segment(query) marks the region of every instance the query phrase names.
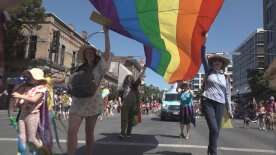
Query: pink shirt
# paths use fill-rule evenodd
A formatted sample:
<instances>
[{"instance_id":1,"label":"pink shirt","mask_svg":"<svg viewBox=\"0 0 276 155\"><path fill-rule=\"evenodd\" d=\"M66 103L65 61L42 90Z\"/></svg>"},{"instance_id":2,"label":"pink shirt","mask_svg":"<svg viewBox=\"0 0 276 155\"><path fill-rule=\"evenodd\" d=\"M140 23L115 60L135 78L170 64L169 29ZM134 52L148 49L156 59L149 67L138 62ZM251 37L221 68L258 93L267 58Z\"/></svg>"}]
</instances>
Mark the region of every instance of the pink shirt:
<instances>
[{"instance_id":1,"label":"pink shirt","mask_svg":"<svg viewBox=\"0 0 276 155\"><path fill-rule=\"evenodd\" d=\"M43 97L37 102L39 103L32 103L25 101L24 102L22 106L21 105L22 111L22 112L26 114L29 113L34 113L39 112L39 109L41 105L42 105L44 101ZM44 85L38 85L40 86L36 86L32 88L25 93L23 93L29 97L33 97L39 93L41 93L45 94L46 90L47 92L47 87ZM23 102L22 100L21 102Z\"/></svg>"}]
</instances>

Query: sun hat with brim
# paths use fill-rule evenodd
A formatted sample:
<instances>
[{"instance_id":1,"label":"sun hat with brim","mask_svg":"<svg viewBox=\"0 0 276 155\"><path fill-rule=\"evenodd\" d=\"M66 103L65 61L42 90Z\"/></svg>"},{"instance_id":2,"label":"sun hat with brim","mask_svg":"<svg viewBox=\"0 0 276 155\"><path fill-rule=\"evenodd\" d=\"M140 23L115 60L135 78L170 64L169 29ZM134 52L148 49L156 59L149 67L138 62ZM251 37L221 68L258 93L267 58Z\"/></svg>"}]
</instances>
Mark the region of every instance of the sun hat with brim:
<instances>
[{"instance_id":1,"label":"sun hat with brim","mask_svg":"<svg viewBox=\"0 0 276 155\"><path fill-rule=\"evenodd\" d=\"M38 68L33 68L29 70L26 71L30 73L33 79L38 81L45 80L44 75L44 73L42 69Z\"/></svg>"},{"instance_id":2,"label":"sun hat with brim","mask_svg":"<svg viewBox=\"0 0 276 155\"><path fill-rule=\"evenodd\" d=\"M97 59L100 59L100 52L97 50L98 49L93 46L84 46L82 47L81 47L79 51L79 55L80 55L82 60L84 60L84 52L88 51L87 50L91 52L94 52L96 56ZM89 49L91 50L88 50Z\"/></svg>"},{"instance_id":3,"label":"sun hat with brim","mask_svg":"<svg viewBox=\"0 0 276 155\"><path fill-rule=\"evenodd\" d=\"M213 63L215 60L219 60L219 61L223 62L223 68L227 67L230 63L230 60L226 57L222 55L215 54L211 54L213 55L209 55L208 58L207 56L209 64Z\"/></svg>"}]
</instances>

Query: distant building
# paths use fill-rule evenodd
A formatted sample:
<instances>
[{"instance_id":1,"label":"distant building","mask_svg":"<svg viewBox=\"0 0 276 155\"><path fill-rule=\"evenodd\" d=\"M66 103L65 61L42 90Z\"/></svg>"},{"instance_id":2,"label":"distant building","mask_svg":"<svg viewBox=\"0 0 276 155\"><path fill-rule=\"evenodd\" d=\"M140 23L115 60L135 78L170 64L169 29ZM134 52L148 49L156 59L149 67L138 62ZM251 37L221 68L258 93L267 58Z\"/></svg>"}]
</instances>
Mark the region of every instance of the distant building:
<instances>
[{"instance_id":1,"label":"distant building","mask_svg":"<svg viewBox=\"0 0 276 155\"><path fill-rule=\"evenodd\" d=\"M47 13L44 23L38 24L42 27L38 30L32 29L31 30L25 29L24 32L29 40L28 44L27 44L24 56L26 59L35 60L40 60L51 69L55 70L64 71L69 69L75 66L79 58L78 53L77 53L81 46L90 44L78 33L74 29L72 25L68 25L55 15L52 13Z\"/></svg>"},{"instance_id":2,"label":"distant building","mask_svg":"<svg viewBox=\"0 0 276 155\"><path fill-rule=\"evenodd\" d=\"M114 76L116 76L118 80L118 84L117 82L118 87L122 85L123 81L127 74L128 75L133 75L135 79L137 78L142 69L143 64L144 66L144 61L141 60L139 61L130 57L119 56L115 56L112 61L111 66L109 70L109 72L114 74ZM142 82L144 79L144 77L142 77Z\"/></svg>"},{"instance_id":3,"label":"distant building","mask_svg":"<svg viewBox=\"0 0 276 155\"><path fill-rule=\"evenodd\" d=\"M52 13L47 13L46 17L44 22L39 24L42 27L38 30L32 29L28 29L27 25L23 32L29 40L24 53L24 58L31 61L33 63L46 69L50 69L52 72L59 71L63 72L68 71L73 67L78 66L81 62L81 56L78 52L80 48L85 45L89 45L93 47L86 39L88 39L84 37L87 36L83 31L81 35L74 30L74 26L71 24L66 24L62 20ZM117 85L118 81L117 76L112 72L108 72L104 77L102 82L111 85ZM96 51L98 49L95 46Z\"/></svg>"},{"instance_id":4,"label":"distant building","mask_svg":"<svg viewBox=\"0 0 276 155\"><path fill-rule=\"evenodd\" d=\"M264 37L265 31L261 28L259 29L258 29L254 32L244 41L241 44L233 53L233 80L234 92L233 90L234 95L245 94L249 94L247 93L251 92L248 82L248 78L247 76L249 70L264 70L265 66L265 62L264 57L265 57L264 42Z\"/></svg>"},{"instance_id":5,"label":"distant building","mask_svg":"<svg viewBox=\"0 0 276 155\"><path fill-rule=\"evenodd\" d=\"M265 67L268 67L276 57L276 0L263 0L263 11L264 19L263 17L264 22L263 22L265 33L265 55Z\"/></svg>"},{"instance_id":6,"label":"distant building","mask_svg":"<svg viewBox=\"0 0 276 155\"><path fill-rule=\"evenodd\" d=\"M203 73L197 73L193 80L190 81L191 87L191 88L195 94L201 93L200 92L202 89L203 82L205 74Z\"/></svg>"}]
</instances>

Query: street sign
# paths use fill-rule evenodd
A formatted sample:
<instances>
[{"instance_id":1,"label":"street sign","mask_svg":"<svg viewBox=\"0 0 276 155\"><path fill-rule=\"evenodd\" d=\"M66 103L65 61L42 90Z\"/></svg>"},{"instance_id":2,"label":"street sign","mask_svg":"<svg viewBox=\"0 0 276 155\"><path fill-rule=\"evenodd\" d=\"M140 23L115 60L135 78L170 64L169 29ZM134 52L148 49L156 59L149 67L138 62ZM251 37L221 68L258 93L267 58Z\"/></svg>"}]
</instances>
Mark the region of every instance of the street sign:
<instances>
[{"instance_id":1,"label":"street sign","mask_svg":"<svg viewBox=\"0 0 276 155\"><path fill-rule=\"evenodd\" d=\"M90 19L96 23L100 24L101 25L108 26L112 24L112 21L109 19L103 16L97 12L93 11L90 17Z\"/></svg>"}]
</instances>

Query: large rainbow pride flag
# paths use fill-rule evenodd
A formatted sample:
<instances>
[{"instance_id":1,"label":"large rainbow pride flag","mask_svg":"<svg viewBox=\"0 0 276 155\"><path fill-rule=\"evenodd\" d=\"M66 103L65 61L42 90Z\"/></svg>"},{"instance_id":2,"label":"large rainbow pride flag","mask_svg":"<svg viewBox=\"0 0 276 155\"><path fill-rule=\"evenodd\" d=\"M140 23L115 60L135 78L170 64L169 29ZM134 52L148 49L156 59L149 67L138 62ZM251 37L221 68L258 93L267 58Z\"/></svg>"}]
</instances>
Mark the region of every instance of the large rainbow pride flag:
<instances>
[{"instance_id":1,"label":"large rainbow pride flag","mask_svg":"<svg viewBox=\"0 0 276 155\"><path fill-rule=\"evenodd\" d=\"M112 20L111 29L123 35L136 40L144 44L146 59L146 65L157 73L164 77L164 79L170 83L182 80L191 80L199 70L201 63L201 48L202 44L205 39L205 36L218 13L223 3L223 0L90 0L97 10L104 16Z\"/></svg>"}]
</instances>

